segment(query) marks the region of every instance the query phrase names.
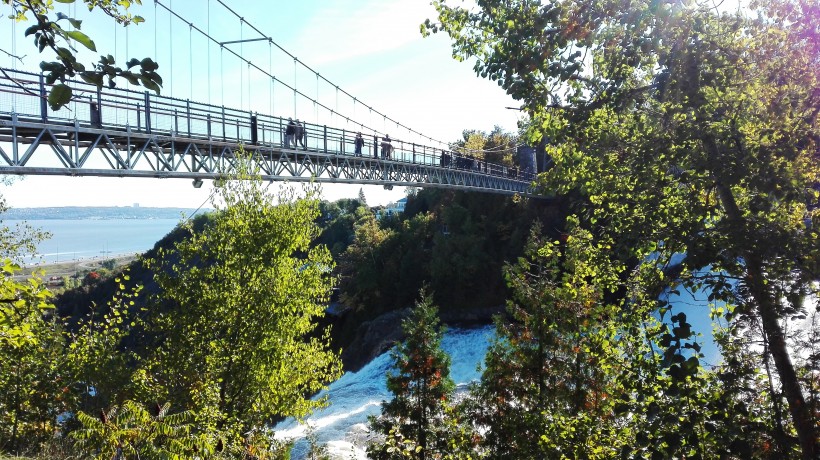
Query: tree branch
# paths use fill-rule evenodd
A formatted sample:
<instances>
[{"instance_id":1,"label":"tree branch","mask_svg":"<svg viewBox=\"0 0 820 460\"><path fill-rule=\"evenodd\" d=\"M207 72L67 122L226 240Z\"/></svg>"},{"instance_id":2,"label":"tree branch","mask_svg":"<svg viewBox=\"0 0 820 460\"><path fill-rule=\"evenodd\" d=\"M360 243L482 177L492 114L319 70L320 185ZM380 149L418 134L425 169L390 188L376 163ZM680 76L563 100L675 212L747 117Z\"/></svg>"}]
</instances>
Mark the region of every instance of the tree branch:
<instances>
[{"instance_id":1,"label":"tree branch","mask_svg":"<svg viewBox=\"0 0 820 460\"><path fill-rule=\"evenodd\" d=\"M0 52L14 59L16 59L22 63L24 63L23 59L26 57L25 55L21 57L13 54L3 49L0 49Z\"/></svg>"}]
</instances>

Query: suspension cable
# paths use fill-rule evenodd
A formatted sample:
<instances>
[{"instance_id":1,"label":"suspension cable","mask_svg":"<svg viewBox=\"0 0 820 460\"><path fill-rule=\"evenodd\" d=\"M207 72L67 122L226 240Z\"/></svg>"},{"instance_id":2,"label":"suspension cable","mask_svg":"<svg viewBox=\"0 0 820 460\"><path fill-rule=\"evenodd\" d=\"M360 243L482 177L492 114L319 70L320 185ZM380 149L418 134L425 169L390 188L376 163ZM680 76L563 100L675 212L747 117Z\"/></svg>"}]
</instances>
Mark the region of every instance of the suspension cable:
<instances>
[{"instance_id":1,"label":"suspension cable","mask_svg":"<svg viewBox=\"0 0 820 460\"><path fill-rule=\"evenodd\" d=\"M174 90L173 79L174 74L173 67L173 47L173 16L169 14L169 34L168 38L169 44L169 63L171 64L170 81L170 95L173 99ZM173 10L173 0L169 0L170 10Z\"/></svg>"},{"instance_id":2,"label":"suspension cable","mask_svg":"<svg viewBox=\"0 0 820 460\"><path fill-rule=\"evenodd\" d=\"M210 54L211 47L211 43L209 40L207 43L207 55L208 57L207 62L208 66L207 75L208 97L208 104L211 105L211 52ZM207 0L207 28L209 34L210 32L210 10L211 0Z\"/></svg>"},{"instance_id":3,"label":"suspension cable","mask_svg":"<svg viewBox=\"0 0 820 460\"><path fill-rule=\"evenodd\" d=\"M244 111L244 90L243 69L241 65L239 66L240 74L240 108ZM244 42L243 27L243 20L244 19L240 18L240 60L244 60L243 49Z\"/></svg>"},{"instance_id":4,"label":"suspension cable","mask_svg":"<svg viewBox=\"0 0 820 460\"><path fill-rule=\"evenodd\" d=\"M324 77L320 76L318 72L304 63L298 60L296 56L292 54L274 41L272 41L273 44L288 56L293 58L295 62L299 62L301 64L309 71L315 74L331 86L338 86ZM375 109L376 114L384 117L388 120L396 123L398 127L406 128L412 132L420 136L425 137L431 141L445 145L448 143L431 138L404 125L382 113L376 110ZM222 0L216 0L220 4L236 17L241 17L238 13L231 8ZM247 23L249 27L263 37L269 38L256 27L249 23ZM343 89L339 89L352 100L354 96Z\"/></svg>"},{"instance_id":5,"label":"suspension cable","mask_svg":"<svg viewBox=\"0 0 820 460\"><path fill-rule=\"evenodd\" d=\"M157 1L155 0L154 3L154 44L154 55L156 59L159 59L158 52L158 40L157 36L158 34L157 5Z\"/></svg>"},{"instance_id":6,"label":"suspension cable","mask_svg":"<svg viewBox=\"0 0 820 460\"><path fill-rule=\"evenodd\" d=\"M125 42L126 40L125 49L125 58L126 60L130 59L130 54L129 45L130 41L129 36L129 28L125 26ZM126 81L126 87L130 92L131 86L130 81ZM73 6L76 7L76 3L73 4Z\"/></svg>"},{"instance_id":7,"label":"suspension cable","mask_svg":"<svg viewBox=\"0 0 820 460\"><path fill-rule=\"evenodd\" d=\"M286 88L294 91L294 107L296 104L296 99L297 95L315 103L324 110L330 111L331 109L327 106L305 94L272 75L256 65L251 64L252 67L264 74L276 80ZM214 43L219 44L222 50L228 49L227 51L246 63L248 62L237 53L231 49L227 48L213 37L195 25L192 28ZM171 15L188 24L190 23L177 13L170 9L159 0L155 0L155 4L167 10ZM379 134L379 130L365 125L363 123L359 123L362 128ZM415 133L432 141L434 140L420 133ZM222 97L224 106L224 82L223 80L222 91L223 95ZM224 78L224 64L221 73ZM445 145L442 141L434 141ZM294 57L297 64L299 59ZM272 43L278 47L274 41ZM368 106L371 110L373 108Z\"/></svg>"},{"instance_id":8,"label":"suspension cable","mask_svg":"<svg viewBox=\"0 0 820 460\"><path fill-rule=\"evenodd\" d=\"M189 85L189 100L193 100L193 48L192 39L193 25L194 24L190 23L189 32L189 80L190 78Z\"/></svg>"},{"instance_id":9,"label":"suspension cable","mask_svg":"<svg viewBox=\"0 0 820 460\"><path fill-rule=\"evenodd\" d=\"M272 117L273 115L274 111L273 96L274 86L275 80L270 78L269 85L269 112ZM272 45L269 41L269 73L272 74Z\"/></svg>"}]
</instances>

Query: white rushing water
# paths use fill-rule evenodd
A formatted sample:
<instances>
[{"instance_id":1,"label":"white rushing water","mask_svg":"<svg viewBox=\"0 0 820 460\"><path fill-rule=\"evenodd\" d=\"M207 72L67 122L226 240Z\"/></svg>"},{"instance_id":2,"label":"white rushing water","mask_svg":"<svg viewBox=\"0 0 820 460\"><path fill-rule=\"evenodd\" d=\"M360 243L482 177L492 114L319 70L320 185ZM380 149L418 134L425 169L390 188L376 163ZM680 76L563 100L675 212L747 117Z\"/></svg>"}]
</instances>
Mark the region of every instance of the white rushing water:
<instances>
[{"instance_id":1,"label":"white rushing water","mask_svg":"<svg viewBox=\"0 0 820 460\"><path fill-rule=\"evenodd\" d=\"M320 445L326 445L333 458L352 459L366 459L365 451L368 434L368 416L379 414L382 402L392 397L386 386L386 375L393 368L389 352L377 357L357 372L348 372L331 384L326 392L321 392L317 397L329 394L330 406L314 413L306 421L313 431ZM451 357L451 377L458 386L463 388L480 377L479 366L483 364L483 360L494 331L492 326L473 329L448 329L442 342L442 347ZM288 419L273 427L277 439L297 439L292 455L295 460L304 458L308 449L307 443L304 439L308 429L305 424L299 424L295 419Z\"/></svg>"}]
</instances>

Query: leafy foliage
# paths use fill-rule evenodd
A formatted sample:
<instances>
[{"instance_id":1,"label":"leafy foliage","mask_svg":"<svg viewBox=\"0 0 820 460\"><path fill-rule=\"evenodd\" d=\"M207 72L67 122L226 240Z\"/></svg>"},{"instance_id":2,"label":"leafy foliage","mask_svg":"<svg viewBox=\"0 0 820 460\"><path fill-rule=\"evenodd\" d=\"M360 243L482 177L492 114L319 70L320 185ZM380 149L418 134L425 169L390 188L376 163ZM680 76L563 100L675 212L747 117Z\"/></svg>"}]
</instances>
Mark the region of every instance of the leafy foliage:
<instances>
[{"instance_id":1,"label":"leafy foliage","mask_svg":"<svg viewBox=\"0 0 820 460\"><path fill-rule=\"evenodd\" d=\"M504 271L515 295L508 307L510 319L497 318L498 338L487 353L486 366L480 383L473 391L473 423L486 428L482 444L492 458L570 458L581 456L588 458L610 458L616 455L620 446L630 442L630 436L612 414L614 397L621 391L615 374L625 368L622 359L628 342L619 342L617 328L603 321L616 314L618 309L602 300L607 279L612 282L613 271L597 273L605 264L598 265L600 256L589 235L578 229L571 232L564 242L542 240L537 225L532 233L524 256Z\"/></svg>"},{"instance_id":2,"label":"leafy foliage","mask_svg":"<svg viewBox=\"0 0 820 460\"><path fill-rule=\"evenodd\" d=\"M101 55L99 61L88 69L77 60L77 50L72 43L78 43L90 51L97 52L97 47L94 41L81 30L82 22L61 12L54 13L53 0L2 0L3 4L11 8L10 18L18 22L28 21L31 17L36 22L25 30L25 37L33 37L34 45L41 54L47 48L55 54L56 61L41 61L40 68L46 75L46 83L52 86L47 99L52 110L58 110L70 101L73 96L72 88L66 83L66 79L78 76L86 82L102 87L104 83L113 88L116 84L115 78L123 78L135 85L140 85L159 94L163 82L161 76L155 72L159 66L151 58L138 59L132 58L126 64L125 70L117 66L114 57L110 55ZM128 10L132 4L142 5L141 0L82 0L90 12L97 8L122 26L144 22L143 17L130 14ZM59 3L68 4L73 3L77 0L58 0Z\"/></svg>"},{"instance_id":3,"label":"leafy foliage","mask_svg":"<svg viewBox=\"0 0 820 460\"><path fill-rule=\"evenodd\" d=\"M356 222L370 213L363 201L354 199L342 199L332 203L324 201L320 202L320 217L318 223L322 229L320 235L314 244L327 246L335 259L354 241Z\"/></svg>"},{"instance_id":4,"label":"leafy foliage","mask_svg":"<svg viewBox=\"0 0 820 460\"><path fill-rule=\"evenodd\" d=\"M0 289L0 450L23 451L47 439L54 432L57 415L62 411L64 396L61 390L64 385L60 380L60 362L63 351L60 329L53 319L44 317L53 307L50 302L51 295L37 277L24 281L18 281L13 277L20 269L7 258L1 268Z\"/></svg>"},{"instance_id":5,"label":"leafy foliage","mask_svg":"<svg viewBox=\"0 0 820 460\"><path fill-rule=\"evenodd\" d=\"M73 411L81 410L87 413L96 413L131 398L145 397L136 383L142 358L132 344L144 329L143 321L146 311L136 306L135 301L142 289L141 284L129 289L126 285L131 279L126 271L113 279L117 289L104 306L98 306L93 301L90 309L77 323L65 327L63 333L66 340L63 362L61 367L68 386L67 397L73 398L68 405Z\"/></svg>"},{"instance_id":6,"label":"leafy foliage","mask_svg":"<svg viewBox=\"0 0 820 460\"><path fill-rule=\"evenodd\" d=\"M10 227L4 224L0 226L0 257L4 259L8 258L13 262L17 264L21 264L26 254L37 254L37 243L51 237L50 233L32 227L24 222L22 222ZM0 196L0 216L10 209L5 197ZM0 183L8 185L12 183L13 179L3 178Z\"/></svg>"},{"instance_id":7,"label":"leafy foliage","mask_svg":"<svg viewBox=\"0 0 820 460\"><path fill-rule=\"evenodd\" d=\"M238 175L219 182L213 204L217 213L200 233L193 234L147 263L155 269L155 278L162 292L155 307L164 312L152 320L149 330L162 340L148 367L149 380L144 383L158 400L169 400L195 412L197 424L201 430L225 433L228 443L242 444L242 435L261 428L276 417L292 416L301 417L326 403L307 398L341 373L338 355L328 350L328 331L317 331L315 320L321 316L332 285L331 271L333 263L325 246L310 247L318 234L317 219L319 207L315 189L308 189L306 198L297 199L291 191L284 190L275 196L268 193L251 167L250 158L240 153ZM167 301L174 307L161 307Z\"/></svg>"},{"instance_id":8,"label":"leafy foliage","mask_svg":"<svg viewBox=\"0 0 820 460\"><path fill-rule=\"evenodd\" d=\"M650 300L666 288L711 289L711 300L727 302L728 321L742 321L760 335L773 366L773 392L759 394L777 408L780 397L786 401L792 423L782 426L797 436L803 459L815 458L818 433L807 408L805 384L798 378L784 323L803 314L803 305L796 300L816 290L820 244L816 229L820 168L817 161L818 53L816 5L802 0L784 0L755 5L757 16L719 13L705 5L644 1L614 2L609 0L544 2L522 0L481 2L473 11L437 0L439 23L427 22L421 27L427 32L445 31L453 40L454 57L477 57L474 69L520 100L531 119L530 141L545 141L556 166L541 178L546 189L577 198L573 210L582 226L593 232L595 243L605 246L630 290L621 290L621 296L641 295ZM660 385L670 392L684 378L694 407L707 407L698 398L715 382L698 376L701 371L688 358L669 367L647 368L647 373L666 368L672 381ZM678 440L663 439L670 449L687 444L683 440L690 434L699 440L700 456L719 445L706 443L696 422ZM660 277L678 254L687 255L672 277ZM660 425L649 424L649 434L664 436ZM664 340L664 350L678 342L675 333L671 341ZM752 423L741 411L731 416ZM792 450L787 444L780 449L783 454ZM791 435L778 437L788 444ZM688 414L708 414L706 409Z\"/></svg>"},{"instance_id":9,"label":"leafy foliage","mask_svg":"<svg viewBox=\"0 0 820 460\"><path fill-rule=\"evenodd\" d=\"M516 164L515 152L516 153L518 137L512 134L504 132L500 126L495 126L490 132L486 132L475 130L464 130L462 135L463 139L451 144L451 149L473 156L487 162L511 167Z\"/></svg>"},{"instance_id":10,"label":"leafy foliage","mask_svg":"<svg viewBox=\"0 0 820 460\"><path fill-rule=\"evenodd\" d=\"M479 307L493 307L503 305L506 292L502 271L503 261L520 254L526 238L526 230L536 218L553 228L559 224L561 218L555 210L540 202L516 202L506 196L458 193L434 189L424 189L409 197L405 211L395 219L378 221L371 214L363 212L354 223L355 235L353 241L339 259L341 303L373 316L387 311L412 305L419 289L427 282L437 301L447 311Z\"/></svg>"},{"instance_id":11,"label":"leafy foliage","mask_svg":"<svg viewBox=\"0 0 820 460\"><path fill-rule=\"evenodd\" d=\"M156 409L156 413L152 414L139 404L132 401L126 401L120 406L114 406L108 411L101 411L99 419L80 411L77 416L84 427L72 433L72 437L77 440L76 448L89 458L104 460L113 458L138 459L194 458L197 454L206 455L213 454L213 447L196 438L192 433L192 415L189 411L169 415L170 403Z\"/></svg>"}]
</instances>

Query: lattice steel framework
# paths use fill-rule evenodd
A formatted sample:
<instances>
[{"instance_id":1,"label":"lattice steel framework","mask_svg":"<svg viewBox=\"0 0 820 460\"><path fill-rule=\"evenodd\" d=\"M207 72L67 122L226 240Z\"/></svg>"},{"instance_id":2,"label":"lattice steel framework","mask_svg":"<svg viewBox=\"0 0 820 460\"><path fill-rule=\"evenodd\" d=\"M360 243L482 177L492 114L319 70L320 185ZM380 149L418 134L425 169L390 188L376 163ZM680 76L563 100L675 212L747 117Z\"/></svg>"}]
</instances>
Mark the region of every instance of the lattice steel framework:
<instances>
[{"instance_id":1,"label":"lattice steel framework","mask_svg":"<svg viewBox=\"0 0 820 460\"><path fill-rule=\"evenodd\" d=\"M55 113L47 107L45 96L49 89L40 75L3 69L0 79L0 174L99 176L212 179L234 172L239 145L252 154L264 180L279 180L453 188L507 194L529 194L534 175L428 146L393 139L386 153L381 138L369 135L360 154L354 153L355 137L352 131L305 123L304 145L297 147L284 136L288 121L282 118L120 89L99 89L81 82L72 82L79 97L65 109Z\"/></svg>"}]
</instances>

